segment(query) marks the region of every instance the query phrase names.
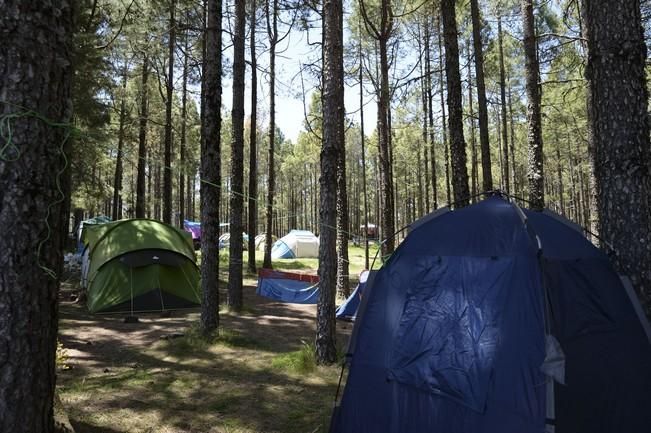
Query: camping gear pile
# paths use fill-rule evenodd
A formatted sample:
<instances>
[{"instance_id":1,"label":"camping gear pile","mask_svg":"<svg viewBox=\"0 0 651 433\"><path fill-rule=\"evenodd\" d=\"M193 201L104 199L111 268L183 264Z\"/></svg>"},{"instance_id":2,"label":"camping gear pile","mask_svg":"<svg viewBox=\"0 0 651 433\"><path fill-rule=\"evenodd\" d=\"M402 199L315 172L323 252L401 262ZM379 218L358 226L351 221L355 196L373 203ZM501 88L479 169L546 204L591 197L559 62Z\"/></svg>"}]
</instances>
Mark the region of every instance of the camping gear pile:
<instances>
[{"instance_id":1,"label":"camping gear pile","mask_svg":"<svg viewBox=\"0 0 651 433\"><path fill-rule=\"evenodd\" d=\"M412 225L410 233L380 270L368 279L359 307L347 355L348 375L345 388L332 417L331 433L434 432L453 433L529 433L536 432L577 433L619 432L634 433L648 432L651 425L651 342L648 325L630 283L615 272L606 255L594 246L570 222L547 210L540 212L524 210L503 197L494 196L474 205L453 211L442 209Z\"/></svg>"}]
</instances>

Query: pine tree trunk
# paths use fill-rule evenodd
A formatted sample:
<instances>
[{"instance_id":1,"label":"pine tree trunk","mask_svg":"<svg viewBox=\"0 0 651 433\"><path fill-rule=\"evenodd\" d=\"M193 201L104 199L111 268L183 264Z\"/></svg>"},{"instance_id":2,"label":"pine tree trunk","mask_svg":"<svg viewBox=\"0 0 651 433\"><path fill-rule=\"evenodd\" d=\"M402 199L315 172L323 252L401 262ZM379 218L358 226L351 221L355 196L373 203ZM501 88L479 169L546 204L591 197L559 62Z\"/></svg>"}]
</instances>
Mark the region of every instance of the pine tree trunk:
<instances>
[{"instance_id":1,"label":"pine tree trunk","mask_svg":"<svg viewBox=\"0 0 651 433\"><path fill-rule=\"evenodd\" d=\"M418 27L419 38L418 45L420 56L419 60L421 77L420 81L421 89L421 97L423 118L422 119L422 138L424 170L424 203L422 202L423 190L421 185L419 185L419 194L421 198L419 206L421 215L430 212L430 203L429 199L430 185L428 153L429 136L428 131L428 119L429 115L428 111L427 88L428 71L425 62L423 47L420 42L421 36L421 28L426 28L427 22L422 27L419 21ZM423 30L423 37L426 41L429 37L428 30Z\"/></svg>"},{"instance_id":2,"label":"pine tree trunk","mask_svg":"<svg viewBox=\"0 0 651 433\"><path fill-rule=\"evenodd\" d=\"M365 255L365 269L369 269L369 255L368 232L369 215L366 170L365 130L364 127L364 109L363 64L363 60L362 45L360 41L359 47L359 65L360 119L361 160L362 168L363 203L364 209L364 232L363 236ZM361 42L361 30L362 26L360 21L360 39Z\"/></svg>"},{"instance_id":3,"label":"pine tree trunk","mask_svg":"<svg viewBox=\"0 0 651 433\"><path fill-rule=\"evenodd\" d=\"M233 39L233 85L232 118L231 165L230 215L229 272L227 304L229 308L237 312L241 311L243 304L242 296L243 240L243 212L244 202L243 197L244 181L244 122L245 78L245 44L246 0L235 0L235 17Z\"/></svg>"},{"instance_id":4,"label":"pine tree trunk","mask_svg":"<svg viewBox=\"0 0 651 433\"><path fill-rule=\"evenodd\" d=\"M4 134L0 144L0 431L20 433L50 433L54 432L53 407L56 375L55 370L59 276L62 269L62 239L61 220L70 216L64 214L64 197L55 180L64 181L66 164L63 159L64 152L69 158L72 115L71 91L72 9L67 1L33 2L6 0L0 3L0 116L5 126L11 125L11 143Z\"/></svg>"},{"instance_id":5,"label":"pine tree trunk","mask_svg":"<svg viewBox=\"0 0 651 433\"><path fill-rule=\"evenodd\" d=\"M220 156L221 108L222 87L221 80L222 58L221 42L222 38L222 0L207 0L207 25L204 30L205 46L205 56L203 65L202 106L201 175L200 191L201 197L201 212L202 232L201 253L202 257L201 270L202 293L201 330L204 335L210 335L217 330L219 322L218 258L219 218L219 210L221 186Z\"/></svg>"},{"instance_id":6,"label":"pine tree trunk","mask_svg":"<svg viewBox=\"0 0 651 433\"><path fill-rule=\"evenodd\" d=\"M459 56L455 8L455 0L441 0L441 10L444 32L445 54L445 66L447 82L447 103L449 111L449 125L453 192L455 207L462 207L468 205L469 193L466 152L463 129L462 100L460 71L459 66Z\"/></svg>"},{"instance_id":7,"label":"pine tree trunk","mask_svg":"<svg viewBox=\"0 0 651 433\"><path fill-rule=\"evenodd\" d=\"M123 179L123 151L125 135L126 111L126 97L127 75L126 62L123 69L122 86L122 92L121 96L119 120L118 137L118 142L115 171L114 175L113 188L112 215L113 221L122 219L122 195L121 195Z\"/></svg>"},{"instance_id":8,"label":"pine tree trunk","mask_svg":"<svg viewBox=\"0 0 651 433\"><path fill-rule=\"evenodd\" d=\"M323 117L323 140L320 158L321 167L319 220L320 226L319 269L319 297L317 309L316 356L318 364L333 364L336 360L335 303L335 288L337 270L336 257L336 231L332 229L336 225L337 185L337 176L338 154L344 147L344 115L343 24L343 6L341 0L325 0L323 6L323 91L322 95Z\"/></svg>"},{"instance_id":9,"label":"pine tree trunk","mask_svg":"<svg viewBox=\"0 0 651 433\"><path fill-rule=\"evenodd\" d=\"M501 17L498 13L498 33L500 82L500 94L502 129L502 139L504 163L505 187L506 192L510 194L509 169L509 155L508 140L506 100L506 78L503 51L503 41L502 32Z\"/></svg>"},{"instance_id":10,"label":"pine tree trunk","mask_svg":"<svg viewBox=\"0 0 651 433\"><path fill-rule=\"evenodd\" d=\"M250 41L251 63L251 107L250 130L249 179L248 222L249 239L248 244L248 269L251 273L255 273L257 269L256 258L255 238L257 234L258 194L258 174L257 151L257 69L256 36L256 15L257 9L256 0L251 0L250 21Z\"/></svg>"},{"instance_id":11,"label":"pine tree trunk","mask_svg":"<svg viewBox=\"0 0 651 433\"><path fill-rule=\"evenodd\" d=\"M153 187L152 183L153 183L154 172L151 163L147 162L148 172L146 176L147 180L147 193L145 201L146 201L146 218L152 218L153 213L152 210L153 206L152 205Z\"/></svg>"},{"instance_id":12,"label":"pine tree trunk","mask_svg":"<svg viewBox=\"0 0 651 433\"><path fill-rule=\"evenodd\" d=\"M146 172L147 156L146 143L148 108L148 84L147 84L149 72L148 57L146 53L143 53L142 75L141 82L141 99L139 125L138 163L137 169L136 218L145 218L146 198L145 190L146 184Z\"/></svg>"},{"instance_id":13,"label":"pine tree trunk","mask_svg":"<svg viewBox=\"0 0 651 433\"><path fill-rule=\"evenodd\" d=\"M529 199L533 209L544 209L544 192L543 149L541 115L541 95L539 83L539 65L537 55L535 28L535 20L533 10L533 0L522 0L521 6L523 19L524 47L525 57L525 70L526 90L528 106L527 110L528 130L528 169Z\"/></svg>"},{"instance_id":14,"label":"pine tree trunk","mask_svg":"<svg viewBox=\"0 0 651 433\"><path fill-rule=\"evenodd\" d=\"M562 174L563 170L563 166L560 151L560 144L558 134L556 131L556 149L557 179L558 186L559 190L559 194L560 210L561 215L565 216L564 195L564 188Z\"/></svg>"},{"instance_id":15,"label":"pine tree trunk","mask_svg":"<svg viewBox=\"0 0 651 433\"><path fill-rule=\"evenodd\" d=\"M376 26L373 20L369 18L364 1L360 0L360 7L366 28L370 30L372 37L376 40L379 47L379 71L380 83L376 90L378 94L377 127L378 132L379 158L380 193L382 208L380 216L380 231L382 240L381 251L383 257L390 255L395 250L395 240L393 236L395 231L395 214L396 210L392 170L390 97L389 80L389 73L388 44L393 28L393 17L390 0L382 0L380 6L380 25Z\"/></svg>"},{"instance_id":16,"label":"pine tree trunk","mask_svg":"<svg viewBox=\"0 0 651 433\"><path fill-rule=\"evenodd\" d=\"M645 70L647 52L641 20L639 0L632 0L625 2L610 2L602 0L595 0L583 3L585 15L585 31L588 47L588 59L586 73L589 85L589 99L588 103L595 174L600 237L611 245L615 252L612 256L616 269L622 274L628 275L646 305L647 313L651 316L651 151L649 139L648 94Z\"/></svg>"},{"instance_id":17,"label":"pine tree trunk","mask_svg":"<svg viewBox=\"0 0 651 433\"><path fill-rule=\"evenodd\" d=\"M275 186L274 150L275 146L275 59L276 55L275 51L278 38L277 22L278 8L277 0L266 0L266 9L267 31L269 36L270 46L269 91L270 104L269 137L268 168L268 183L266 213L266 230L263 268L272 269L271 251L272 243L273 221L273 205ZM272 11L269 10L269 2L273 2Z\"/></svg>"},{"instance_id":18,"label":"pine tree trunk","mask_svg":"<svg viewBox=\"0 0 651 433\"><path fill-rule=\"evenodd\" d=\"M442 36L443 31L441 27L441 20L438 20L438 37L439 59L439 70L440 92L440 101L442 117L442 121L441 126L444 151L445 177L446 199L448 206L452 201L450 174L449 144L447 135L448 127L448 122L446 117L444 85L445 79L444 74L445 70L444 63L444 56Z\"/></svg>"},{"instance_id":19,"label":"pine tree trunk","mask_svg":"<svg viewBox=\"0 0 651 433\"><path fill-rule=\"evenodd\" d=\"M511 86L509 77L507 77L507 82L509 82L508 91L509 118L510 134L510 142L511 164L512 172L513 188L514 194L519 194L518 192L519 182L517 178L517 174L515 154L515 131L512 98Z\"/></svg>"},{"instance_id":20,"label":"pine tree trunk","mask_svg":"<svg viewBox=\"0 0 651 433\"><path fill-rule=\"evenodd\" d=\"M478 194L478 178L477 155L475 131L475 116L473 104L473 100L471 62L471 52L469 48L467 49L468 57L467 71L468 77L468 102L469 108L470 128L471 154L471 196L474 197ZM469 40L468 42L468 48L470 45ZM478 199L474 198L475 202Z\"/></svg>"},{"instance_id":21,"label":"pine tree trunk","mask_svg":"<svg viewBox=\"0 0 651 433\"><path fill-rule=\"evenodd\" d=\"M162 218L164 223L172 224L172 169L171 165L172 157L172 115L173 97L174 55L176 40L176 27L175 16L176 0L170 0L170 10L168 48L168 71L166 87L166 116L164 146L165 146L164 155L163 190L163 211Z\"/></svg>"},{"instance_id":22,"label":"pine tree trunk","mask_svg":"<svg viewBox=\"0 0 651 433\"><path fill-rule=\"evenodd\" d=\"M183 229L186 217L185 208L185 179L187 168L186 163L187 119L187 91L189 50L189 33L187 30L184 36L184 58L183 69L182 90L181 113L181 128L180 147L179 192L179 227ZM189 20L186 12L186 22Z\"/></svg>"},{"instance_id":23,"label":"pine tree trunk","mask_svg":"<svg viewBox=\"0 0 651 433\"><path fill-rule=\"evenodd\" d=\"M381 79L380 90L380 97L378 102L380 166L382 201L381 223L384 239L382 246L382 256L388 256L395 250L395 240L393 236L395 229L395 221L394 217L395 207L390 143L390 119L389 106L390 102L388 50L388 40L392 27L390 4L390 0L382 0L381 36L379 40L380 64L380 75Z\"/></svg>"},{"instance_id":24,"label":"pine tree trunk","mask_svg":"<svg viewBox=\"0 0 651 433\"><path fill-rule=\"evenodd\" d=\"M432 209L438 209L438 195L437 191L438 185L436 161L435 138L433 104L433 92L432 88L433 84L432 76L431 53L431 36L428 24L425 29L425 62L427 97L428 120L429 138L430 158L431 168L432 202Z\"/></svg>"},{"instance_id":25,"label":"pine tree trunk","mask_svg":"<svg viewBox=\"0 0 651 433\"><path fill-rule=\"evenodd\" d=\"M161 219L162 213L162 199L161 201L162 193L162 174L161 165L157 162L162 155L164 150L160 148L164 146L164 135L162 136L159 134L160 141L158 146L157 153L152 160L155 165L155 182L154 189L155 187L154 208L154 219Z\"/></svg>"},{"instance_id":26,"label":"pine tree trunk","mask_svg":"<svg viewBox=\"0 0 651 433\"><path fill-rule=\"evenodd\" d=\"M477 90L480 139L480 144L482 159L482 186L484 191L489 191L493 189L493 185L491 167L491 155L490 153L488 115L485 85L483 51L483 45L481 35L482 28L478 0L470 0L472 25L473 41L475 56L475 70Z\"/></svg>"},{"instance_id":27,"label":"pine tree trunk","mask_svg":"<svg viewBox=\"0 0 651 433\"><path fill-rule=\"evenodd\" d=\"M349 270L348 239L349 227L349 218L348 195L346 181L347 177L346 172L346 161L345 140L342 138L339 142L339 146L337 158L337 201L336 205L337 213L336 229L337 233L337 274L336 289L345 299L350 295ZM341 136L343 137L344 133L342 128Z\"/></svg>"}]
</instances>

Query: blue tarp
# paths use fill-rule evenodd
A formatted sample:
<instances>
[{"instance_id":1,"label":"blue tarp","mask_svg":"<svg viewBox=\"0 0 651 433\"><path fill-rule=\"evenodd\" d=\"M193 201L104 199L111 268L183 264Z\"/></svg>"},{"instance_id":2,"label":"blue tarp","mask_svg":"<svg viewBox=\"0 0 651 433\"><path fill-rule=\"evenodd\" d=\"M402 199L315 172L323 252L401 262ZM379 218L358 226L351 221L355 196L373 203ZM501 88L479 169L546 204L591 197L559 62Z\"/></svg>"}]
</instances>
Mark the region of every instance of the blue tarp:
<instances>
[{"instance_id":1,"label":"blue tarp","mask_svg":"<svg viewBox=\"0 0 651 433\"><path fill-rule=\"evenodd\" d=\"M648 433L651 422L651 347L623 287L606 256L572 228L549 215L524 210L528 223L523 222L516 207L498 196L474 205L440 215L414 229L375 277L363 296L349 349L350 370L339 407L334 412L331 433L543 433L546 427L546 377L540 370L546 355L546 326L560 343L565 356L565 385L555 384L556 433ZM533 236L541 238L542 255Z\"/></svg>"},{"instance_id":2,"label":"blue tarp","mask_svg":"<svg viewBox=\"0 0 651 433\"><path fill-rule=\"evenodd\" d=\"M319 295L318 288L318 276L299 274L261 269L259 273L258 285L256 292L259 295L282 302L304 304L317 304Z\"/></svg>"},{"instance_id":3,"label":"blue tarp","mask_svg":"<svg viewBox=\"0 0 651 433\"><path fill-rule=\"evenodd\" d=\"M352 293L336 310L336 318L342 320L347 320L351 321L356 319L357 312L368 276L368 271L363 271L360 275L360 282Z\"/></svg>"}]
</instances>

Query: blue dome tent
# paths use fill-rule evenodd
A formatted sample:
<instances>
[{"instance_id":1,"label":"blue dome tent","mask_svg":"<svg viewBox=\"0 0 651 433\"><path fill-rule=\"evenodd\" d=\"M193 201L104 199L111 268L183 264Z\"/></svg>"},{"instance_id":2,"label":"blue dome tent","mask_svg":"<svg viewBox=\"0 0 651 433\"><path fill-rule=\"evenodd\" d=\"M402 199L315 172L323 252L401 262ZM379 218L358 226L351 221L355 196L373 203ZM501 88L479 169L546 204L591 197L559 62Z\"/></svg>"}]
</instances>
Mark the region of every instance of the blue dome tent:
<instances>
[{"instance_id":1,"label":"blue dome tent","mask_svg":"<svg viewBox=\"0 0 651 433\"><path fill-rule=\"evenodd\" d=\"M271 254L272 259L314 258L318 257L319 247L319 240L312 232L305 230L291 230L288 234L275 242L272 247Z\"/></svg>"},{"instance_id":2,"label":"blue dome tent","mask_svg":"<svg viewBox=\"0 0 651 433\"><path fill-rule=\"evenodd\" d=\"M453 211L441 210L413 224L408 236L378 273L370 275L357 315L347 354L348 378L332 418L330 433L616 433L647 433L651 424L651 344L648 325L629 283L615 273L606 255L595 247L567 221L549 211L537 212L524 210L498 195L474 205Z\"/></svg>"}]
</instances>

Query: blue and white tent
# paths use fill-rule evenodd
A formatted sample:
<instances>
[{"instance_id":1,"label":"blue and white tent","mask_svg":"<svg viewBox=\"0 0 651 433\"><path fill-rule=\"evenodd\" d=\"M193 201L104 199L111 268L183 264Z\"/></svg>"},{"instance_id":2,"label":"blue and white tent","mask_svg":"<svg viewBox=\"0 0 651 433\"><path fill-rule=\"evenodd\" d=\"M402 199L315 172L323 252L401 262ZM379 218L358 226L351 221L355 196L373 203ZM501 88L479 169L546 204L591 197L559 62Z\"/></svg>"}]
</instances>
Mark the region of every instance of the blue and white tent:
<instances>
[{"instance_id":1,"label":"blue and white tent","mask_svg":"<svg viewBox=\"0 0 651 433\"><path fill-rule=\"evenodd\" d=\"M272 247L271 254L272 259L314 258L318 257L319 245L319 240L311 231L303 230L291 230L287 235L276 241Z\"/></svg>"},{"instance_id":2,"label":"blue and white tent","mask_svg":"<svg viewBox=\"0 0 651 433\"><path fill-rule=\"evenodd\" d=\"M647 323L629 283L615 272L607 257L568 222L552 213L524 210L497 195L464 209L438 212L412 225L412 230L381 270L368 281L352 334L347 358L349 370L346 386L332 418L331 433L607 433L647 433L651 425L651 347Z\"/></svg>"}]
</instances>

